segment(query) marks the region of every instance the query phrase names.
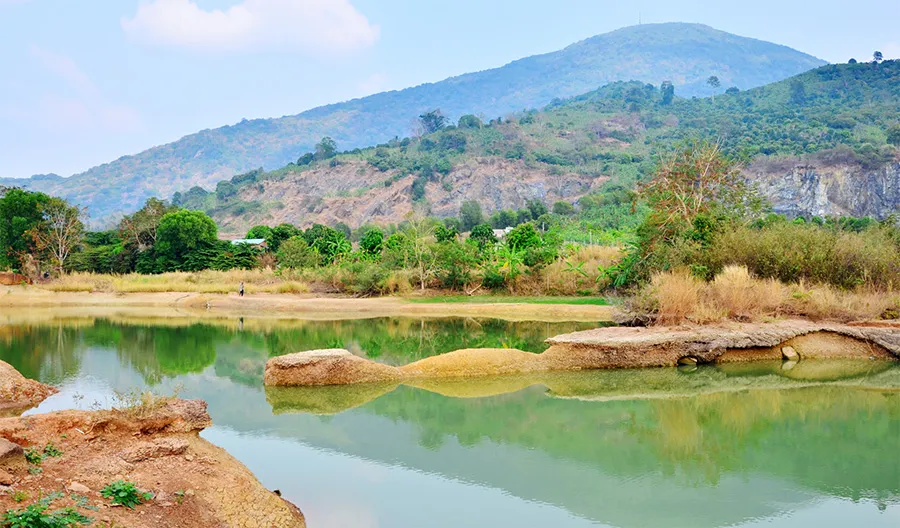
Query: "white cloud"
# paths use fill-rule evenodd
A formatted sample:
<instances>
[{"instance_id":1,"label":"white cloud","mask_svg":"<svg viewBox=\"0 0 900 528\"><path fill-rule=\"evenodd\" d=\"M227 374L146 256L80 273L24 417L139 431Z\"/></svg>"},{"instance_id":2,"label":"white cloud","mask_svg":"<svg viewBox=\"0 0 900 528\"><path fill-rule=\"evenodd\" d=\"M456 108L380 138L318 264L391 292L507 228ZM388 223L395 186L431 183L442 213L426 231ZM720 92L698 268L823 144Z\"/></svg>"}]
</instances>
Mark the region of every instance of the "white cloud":
<instances>
[{"instance_id":1,"label":"white cloud","mask_svg":"<svg viewBox=\"0 0 900 528\"><path fill-rule=\"evenodd\" d=\"M141 4L133 18L123 18L121 22L123 28L130 36L150 43L176 46L211 51L229 51L266 49L304 51L346 52L372 45L379 38L379 28L373 25L346 0L246 0L226 10L203 10L192 0L153 0Z\"/></svg>"}]
</instances>

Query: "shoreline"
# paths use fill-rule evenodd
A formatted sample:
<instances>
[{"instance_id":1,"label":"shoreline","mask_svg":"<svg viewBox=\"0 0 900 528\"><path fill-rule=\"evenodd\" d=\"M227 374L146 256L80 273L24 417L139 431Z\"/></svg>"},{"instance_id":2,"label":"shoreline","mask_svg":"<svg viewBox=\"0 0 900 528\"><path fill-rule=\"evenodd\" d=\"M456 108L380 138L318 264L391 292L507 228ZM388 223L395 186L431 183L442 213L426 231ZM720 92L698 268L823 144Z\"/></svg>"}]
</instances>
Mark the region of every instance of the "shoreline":
<instances>
[{"instance_id":1,"label":"shoreline","mask_svg":"<svg viewBox=\"0 0 900 528\"><path fill-rule=\"evenodd\" d=\"M180 292L156 293L110 293L54 292L34 287L0 287L0 319L10 324L51 310L54 318L68 315L72 317L101 316L112 313L177 318L189 317L203 319L244 317L282 319L326 320L367 319L386 317L440 318L455 317L492 318L514 321L556 322L611 322L616 308L612 306L578 304L415 302L398 297L356 298L319 296L312 294L282 294L256 293L241 297L236 294L211 294Z\"/></svg>"}]
</instances>

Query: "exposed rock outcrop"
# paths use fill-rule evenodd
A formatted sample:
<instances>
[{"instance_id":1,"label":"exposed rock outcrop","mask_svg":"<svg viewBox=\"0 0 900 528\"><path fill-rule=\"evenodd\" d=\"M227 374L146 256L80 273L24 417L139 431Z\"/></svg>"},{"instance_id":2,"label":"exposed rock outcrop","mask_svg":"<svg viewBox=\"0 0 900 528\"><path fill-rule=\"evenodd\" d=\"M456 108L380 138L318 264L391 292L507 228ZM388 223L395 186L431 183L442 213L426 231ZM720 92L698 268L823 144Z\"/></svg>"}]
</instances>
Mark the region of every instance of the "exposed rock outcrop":
<instances>
[{"instance_id":1,"label":"exposed rock outcrop","mask_svg":"<svg viewBox=\"0 0 900 528\"><path fill-rule=\"evenodd\" d=\"M54 388L24 377L10 365L0 360L0 416L18 414L29 408L37 405L51 395L57 392Z\"/></svg>"},{"instance_id":2,"label":"exposed rock outcrop","mask_svg":"<svg viewBox=\"0 0 900 528\"><path fill-rule=\"evenodd\" d=\"M602 328L554 337L546 341L552 346L541 355L510 349L462 350L429 358L398 368L380 364L355 356L344 350L313 351L270 359L266 367L265 384L271 386L314 386L385 382L417 382L434 379L473 378L501 375L521 375L551 371L655 367L786 359L792 362L810 359L900 359L900 327L845 325L796 321L783 321L769 324L728 324L693 327Z\"/></svg>"},{"instance_id":3,"label":"exposed rock outcrop","mask_svg":"<svg viewBox=\"0 0 900 528\"><path fill-rule=\"evenodd\" d=\"M748 176L772 204L775 211L790 216L822 216L831 215L872 216L882 219L900 210L900 163L890 164L880 169L866 169L854 163L848 164L798 163L790 167L773 167L761 162L751 166L747 171Z\"/></svg>"},{"instance_id":4,"label":"exposed rock outcrop","mask_svg":"<svg viewBox=\"0 0 900 528\"><path fill-rule=\"evenodd\" d=\"M32 280L25 276L16 273L4 272L0 272L0 285L13 286L25 284L31 284Z\"/></svg>"}]
</instances>

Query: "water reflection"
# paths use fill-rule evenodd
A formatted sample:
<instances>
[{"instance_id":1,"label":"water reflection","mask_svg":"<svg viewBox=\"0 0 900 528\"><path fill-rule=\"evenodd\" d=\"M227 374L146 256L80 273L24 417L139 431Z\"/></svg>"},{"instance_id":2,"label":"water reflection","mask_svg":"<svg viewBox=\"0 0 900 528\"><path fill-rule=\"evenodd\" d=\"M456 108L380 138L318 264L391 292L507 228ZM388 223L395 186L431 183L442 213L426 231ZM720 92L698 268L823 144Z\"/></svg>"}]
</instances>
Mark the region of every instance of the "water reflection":
<instances>
[{"instance_id":1,"label":"water reflection","mask_svg":"<svg viewBox=\"0 0 900 528\"><path fill-rule=\"evenodd\" d=\"M779 363L729 366L682 372L672 369L521 376L468 382L421 382L416 386L376 385L352 388L263 390L261 379L264 361L275 353L339 345L395 363L467 346L501 346L505 343L540 352L543 338L578 328L466 320L430 321L398 320L297 323L265 328L248 318L239 332L238 321L184 326L97 321L27 327L4 327L0 333L0 356L30 376L64 386L42 409L71 407L76 393L101 401L113 391L148 385L163 393L183 384L185 396L206 399L216 426L204 435L235 454L271 488L279 488L307 512L311 527L376 526L396 528L464 526L644 527L766 525L869 526L894 526L900 518L900 367L883 362L803 363L786 372Z\"/></svg>"}]
</instances>

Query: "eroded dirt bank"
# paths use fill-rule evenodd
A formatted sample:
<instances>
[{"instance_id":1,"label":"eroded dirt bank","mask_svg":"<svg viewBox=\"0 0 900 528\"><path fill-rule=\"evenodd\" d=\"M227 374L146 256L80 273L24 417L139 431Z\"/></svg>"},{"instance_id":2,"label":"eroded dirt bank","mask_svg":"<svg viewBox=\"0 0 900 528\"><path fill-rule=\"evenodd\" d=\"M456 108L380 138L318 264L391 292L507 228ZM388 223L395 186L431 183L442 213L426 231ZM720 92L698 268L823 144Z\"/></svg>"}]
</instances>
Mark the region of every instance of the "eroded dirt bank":
<instances>
[{"instance_id":1,"label":"eroded dirt bank","mask_svg":"<svg viewBox=\"0 0 900 528\"><path fill-rule=\"evenodd\" d=\"M265 371L265 384L269 386L323 386L449 378L472 378L501 375L517 375L541 372L676 366L680 364L725 363L764 360L782 360L793 363L806 360L835 359L897 360L900 356L900 325L845 325L799 321L783 321L769 324L726 324L687 328L633 328L619 327L603 328L549 338L550 348L541 355L510 349L485 349L463 350L432 357L400 367L388 366L355 356L344 350L324 350L293 354L269 359Z\"/></svg>"},{"instance_id":2,"label":"eroded dirt bank","mask_svg":"<svg viewBox=\"0 0 900 528\"><path fill-rule=\"evenodd\" d=\"M134 528L305 528L305 522L301 511L261 485L249 470L223 450L200 438L199 432L212 424L203 401L150 400L120 411L70 411L22 417L0 418L0 492L0 511L17 510L44 504L48 513L68 508L93 520L96 526L120 526ZM0 361L0 371L15 389L0 395L19 395L14 401L0 399L0 405L33 405L49 387L7 372L11 367ZM100 492L114 481L132 482L143 492L153 493L153 498L133 509L114 507Z\"/></svg>"}]
</instances>

